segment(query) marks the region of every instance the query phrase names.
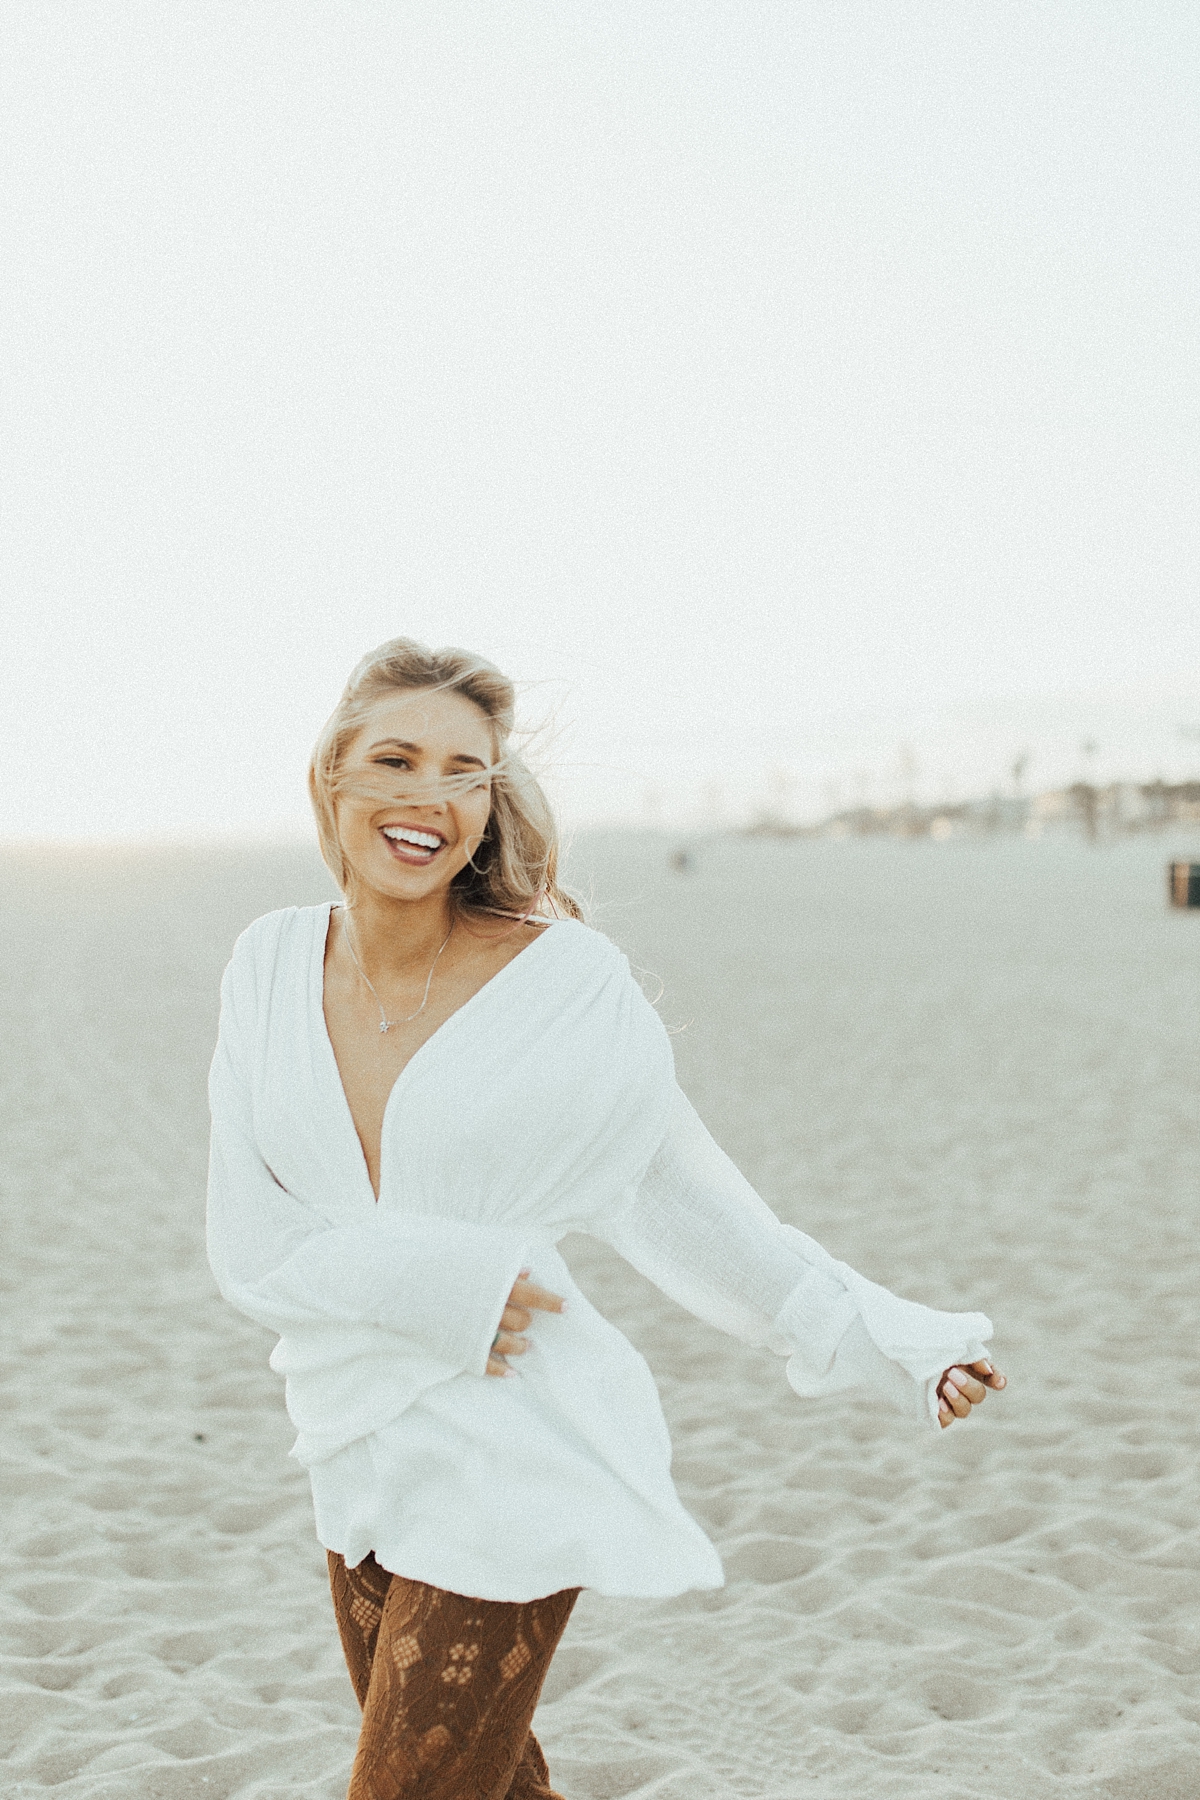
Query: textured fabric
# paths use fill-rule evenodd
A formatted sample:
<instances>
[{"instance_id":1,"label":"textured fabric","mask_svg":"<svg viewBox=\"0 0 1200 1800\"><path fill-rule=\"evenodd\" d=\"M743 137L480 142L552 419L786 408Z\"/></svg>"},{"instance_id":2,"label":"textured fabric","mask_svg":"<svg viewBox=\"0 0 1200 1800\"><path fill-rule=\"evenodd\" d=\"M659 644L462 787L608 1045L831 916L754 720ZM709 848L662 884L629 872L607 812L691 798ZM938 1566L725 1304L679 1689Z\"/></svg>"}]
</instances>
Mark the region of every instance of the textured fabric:
<instances>
[{"instance_id":1,"label":"textured fabric","mask_svg":"<svg viewBox=\"0 0 1200 1800\"><path fill-rule=\"evenodd\" d=\"M370 1556L354 1569L329 1552L329 1572L339 1632L363 1718L348 1800L561 1800L550 1787L546 1763L530 1725L548 1665L569 1618L579 1590L569 1590L527 1603L479 1601L389 1574Z\"/></svg>"},{"instance_id":2,"label":"textured fabric","mask_svg":"<svg viewBox=\"0 0 1200 1800\"><path fill-rule=\"evenodd\" d=\"M684 1095L677 1088L665 1138L626 1209L592 1228L671 1298L708 1322L750 1344L765 1344L787 1359L788 1383L805 1398L866 1386L885 1402L939 1429L936 1385L946 1367L983 1358L992 1327L985 1314L949 1314L897 1297L835 1259L808 1235L781 1223L708 1132Z\"/></svg>"},{"instance_id":3,"label":"textured fabric","mask_svg":"<svg viewBox=\"0 0 1200 1800\"><path fill-rule=\"evenodd\" d=\"M251 1317L281 1333L271 1364L285 1375L299 1458L310 1468L319 1540L354 1567L371 1551L386 1569L446 1590L516 1603L570 1587L655 1598L722 1583L715 1550L679 1502L670 1478L671 1443L646 1363L578 1290L554 1245L573 1228L605 1238L670 1296L715 1326L786 1357L789 1383L803 1395L861 1385L931 1421L936 1371L981 1356L991 1327L984 1315L937 1313L876 1288L774 1215L715 1143L675 1084L669 1039L615 946L577 921L554 922L428 1039L397 1079L382 1120L380 1197L376 1203L324 1023L323 972L329 906L266 915L241 936L223 983L221 1031L212 1071L213 1144L209 1196L209 1254L223 1294ZM484 1358L513 1280L521 1267L568 1301L566 1315L536 1314L517 1381L486 1379Z\"/></svg>"}]
</instances>

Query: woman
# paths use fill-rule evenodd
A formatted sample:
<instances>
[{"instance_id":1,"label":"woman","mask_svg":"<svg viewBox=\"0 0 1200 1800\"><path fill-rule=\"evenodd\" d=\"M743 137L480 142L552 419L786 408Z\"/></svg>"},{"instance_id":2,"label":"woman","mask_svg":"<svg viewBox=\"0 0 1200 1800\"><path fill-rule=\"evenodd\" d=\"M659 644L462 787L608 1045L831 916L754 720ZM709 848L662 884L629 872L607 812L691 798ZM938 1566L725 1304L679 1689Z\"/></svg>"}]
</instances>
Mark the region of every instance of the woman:
<instances>
[{"instance_id":1,"label":"woman","mask_svg":"<svg viewBox=\"0 0 1200 1800\"><path fill-rule=\"evenodd\" d=\"M663 1596L722 1584L718 1556L673 1491L668 1435L647 1365L579 1292L554 1246L572 1228L595 1233L700 1318L787 1357L788 1381L803 1396L862 1386L944 1428L1005 1383L985 1357L986 1317L940 1313L894 1298L776 1219L715 1144L675 1084L668 1036L619 955L557 884L555 826L539 787L510 748L512 685L481 659L396 638L359 663L315 750L309 779L322 850L345 901L266 915L240 937L223 983L221 1029L211 1077L210 1259L223 1295L280 1337L270 1363L285 1376L297 1458L308 1467L343 1646L364 1716L350 1800L549 1800L553 1791L530 1723L546 1669L582 1586L610 1595Z\"/></svg>"}]
</instances>

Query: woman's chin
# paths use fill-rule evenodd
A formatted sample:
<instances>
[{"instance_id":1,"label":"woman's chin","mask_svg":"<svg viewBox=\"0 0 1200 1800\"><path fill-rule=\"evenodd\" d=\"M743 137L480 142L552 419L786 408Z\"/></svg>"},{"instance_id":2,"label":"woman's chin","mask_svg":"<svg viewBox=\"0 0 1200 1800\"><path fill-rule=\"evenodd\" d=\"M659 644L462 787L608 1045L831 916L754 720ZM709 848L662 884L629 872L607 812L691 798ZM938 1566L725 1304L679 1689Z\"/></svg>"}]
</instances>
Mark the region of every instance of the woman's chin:
<instances>
[{"instance_id":1,"label":"woman's chin","mask_svg":"<svg viewBox=\"0 0 1200 1800\"><path fill-rule=\"evenodd\" d=\"M382 897L403 900L422 900L447 889L462 865L449 860L442 851L428 863L423 865L406 863L392 856L372 857L369 868L355 870L356 880L363 886L369 887Z\"/></svg>"}]
</instances>

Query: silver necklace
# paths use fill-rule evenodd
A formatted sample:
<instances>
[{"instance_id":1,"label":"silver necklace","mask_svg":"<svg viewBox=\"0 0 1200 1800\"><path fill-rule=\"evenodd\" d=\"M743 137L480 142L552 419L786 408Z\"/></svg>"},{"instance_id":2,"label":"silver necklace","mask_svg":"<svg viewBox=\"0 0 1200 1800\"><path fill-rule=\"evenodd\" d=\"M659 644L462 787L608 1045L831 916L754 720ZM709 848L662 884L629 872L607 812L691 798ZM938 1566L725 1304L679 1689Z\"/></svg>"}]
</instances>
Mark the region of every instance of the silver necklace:
<instances>
[{"instance_id":1,"label":"silver necklace","mask_svg":"<svg viewBox=\"0 0 1200 1800\"><path fill-rule=\"evenodd\" d=\"M427 1001L435 968L452 935L454 926L452 921L450 931L435 955L428 974L421 1003L413 1014L401 1019L388 1019L384 1007L376 990L365 973L354 951L350 935L348 910L343 907L346 914L343 929L346 945L357 972L374 997L380 1013L379 1033L385 1034L392 1026L410 1022L424 1011Z\"/></svg>"}]
</instances>

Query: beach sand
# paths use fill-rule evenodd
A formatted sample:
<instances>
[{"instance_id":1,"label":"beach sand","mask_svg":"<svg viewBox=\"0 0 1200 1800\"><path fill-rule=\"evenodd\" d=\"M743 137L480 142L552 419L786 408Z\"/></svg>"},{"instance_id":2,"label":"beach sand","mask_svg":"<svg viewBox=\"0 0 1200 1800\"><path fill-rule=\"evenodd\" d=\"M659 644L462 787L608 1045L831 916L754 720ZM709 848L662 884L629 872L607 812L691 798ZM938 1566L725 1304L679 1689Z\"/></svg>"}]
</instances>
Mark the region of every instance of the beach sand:
<instances>
[{"instance_id":1,"label":"beach sand","mask_svg":"<svg viewBox=\"0 0 1200 1800\"><path fill-rule=\"evenodd\" d=\"M991 1312L1011 1391L939 1439L857 1396L812 1404L790 1394L778 1358L748 1350L688 1317L587 1239L565 1245L581 1283L649 1357L671 1422L681 1494L721 1547L728 1587L664 1603L582 1597L544 1691L536 1725L566 1800L1044 1800L1193 1800L1200 1791L1200 1617L1195 1228L1200 1167L1200 917L1166 913L1162 864L1188 844L700 842L689 874L669 871L666 839L610 837L576 845L573 867L594 892L597 921L632 954L674 1031L682 1080L709 1125L773 1206L865 1272L918 1299ZM202 1256L205 1093L219 974L237 930L263 910L331 892L314 852L282 849L7 852L0 861L4 913L3 1256L2 1790L7 1800L273 1800L343 1796L357 1729L307 1497L264 1334L218 1300Z\"/></svg>"}]
</instances>

